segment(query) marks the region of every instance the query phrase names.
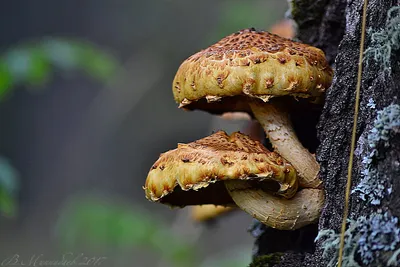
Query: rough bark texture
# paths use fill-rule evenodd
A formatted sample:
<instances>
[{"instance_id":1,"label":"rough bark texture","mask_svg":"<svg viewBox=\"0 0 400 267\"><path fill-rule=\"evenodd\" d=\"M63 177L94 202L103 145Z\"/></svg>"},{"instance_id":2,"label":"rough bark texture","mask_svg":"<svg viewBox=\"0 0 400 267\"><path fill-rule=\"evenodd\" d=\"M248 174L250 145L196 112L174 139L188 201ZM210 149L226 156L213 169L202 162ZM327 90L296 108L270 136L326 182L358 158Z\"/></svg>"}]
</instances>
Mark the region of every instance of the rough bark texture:
<instances>
[{"instance_id":1,"label":"rough bark texture","mask_svg":"<svg viewBox=\"0 0 400 267\"><path fill-rule=\"evenodd\" d=\"M354 109L356 81L357 74L361 28L361 21L363 1L327 0L314 1L308 0L293 0L291 14L298 24L298 38L302 41L322 48L326 53L330 62L334 66L335 72L333 83L326 96L326 102L317 127L320 144L317 150L317 159L321 166L321 178L324 182L326 193L326 204L319 223L319 229L332 229L338 232L341 226L350 146ZM355 158L353 172L353 186L359 183L362 169L361 163L363 156L362 139L366 137L373 126L376 115L376 111L384 108L393 103L399 104L400 84L399 50L392 55L392 67L390 71L385 73L380 65L372 60L364 65L362 80L360 106L357 130L357 148L359 152ZM393 215L400 216L400 202L398 197L400 193L399 169L398 164L400 156L400 139L398 134L390 140L390 146L385 148L382 159L375 163L378 171L385 180L386 184L393 185L393 191L390 197L382 201L381 207L390 210ZM276 264L260 263L253 262L252 266L327 266L327 259L322 258L322 250L321 243L317 242L312 252L306 251L291 247L282 255L280 263ZM377 0L370 0L368 5L367 18L367 28L376 31L385 27L387 12L392 6L399 5L399 1ZM270 238L271 230L259 232L255 247L255 256L265 255L272 252L270 240L277 240L276 233ZM377 207L373 207L360 200L356 195L352 195L350 206L350 217L355 218L376 211ZM370 98L376 102L376 110L367 107ZM366 35L366 49L370 44L370 35Z\"/></svg>"}]
</instances>

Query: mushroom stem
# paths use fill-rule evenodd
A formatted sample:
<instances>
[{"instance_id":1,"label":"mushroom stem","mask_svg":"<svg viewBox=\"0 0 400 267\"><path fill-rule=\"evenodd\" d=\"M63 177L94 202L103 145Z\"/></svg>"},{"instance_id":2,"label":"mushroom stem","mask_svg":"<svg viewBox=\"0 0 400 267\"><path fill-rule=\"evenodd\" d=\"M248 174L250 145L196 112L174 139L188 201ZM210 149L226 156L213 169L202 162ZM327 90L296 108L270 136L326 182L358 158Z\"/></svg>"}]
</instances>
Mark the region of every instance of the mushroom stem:
<instances>
[{"instance_id":1,"label":"mushroom stem","mask_svg":"<svg viewBox=\"0 0 400 267\"><path fill-rule=\"evenodd\" d=\"M315 158L301 143L298 139L293 128L288 114L284 108L275 103L256 101L251 101L249 104L256 118L260 123L274 148L278 153L292 164L297 171L299 176L299 181L300 187L307 188L318 188L322 183L318 176L320 167Z\"/></svg>"},{"instance_id":2,"label":"mushroom stem","mask_svg":"<svg viewBox=\"0 0 400 267\"><path fill-rule=\"evenodd\" d=\"M324 202L324 193L322 189L313 189L309 188L301 190L292 199L286 199L272 195L254 187L252 187L245 181L228 180L230 181L225 181L225 185L235 203L243 210L264 224L273 228L280 230L295 230L318 221Z\"/></svg>"}]
</instances>

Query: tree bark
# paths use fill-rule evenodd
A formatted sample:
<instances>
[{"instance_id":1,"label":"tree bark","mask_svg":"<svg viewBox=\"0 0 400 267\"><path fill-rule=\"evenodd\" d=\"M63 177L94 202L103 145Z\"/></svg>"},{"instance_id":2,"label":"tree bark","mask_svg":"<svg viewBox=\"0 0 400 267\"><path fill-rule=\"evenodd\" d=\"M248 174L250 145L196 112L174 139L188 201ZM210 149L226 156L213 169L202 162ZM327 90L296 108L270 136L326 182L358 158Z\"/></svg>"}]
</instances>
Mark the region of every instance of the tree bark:
<instances>
[{"instance_id":1,"label":"tree bark","mask_svg":"<svg viewBox=\"0 0 400 267\"><path fill-rule=\"evenodd\" d=\"M356 80L357 76L362 17L363 0L322 0L318 1L306 0L293 0L291 13L298 26L297 38L301 41L318 47L324 50L335 71L333 83L327 92L325 104L317 126L318 138L320 142L316 155L321 167L320 175L324 183L326 194L326 205L322 213L317 230L311 226L296 234L276 232L263 226L256 229L256 238L254 260L251 266L326 266L330 259L323 257L322 241L312 242L318 232L324 229L331 229L340 232L343 210L354 112ZM352 189L359 183L364 166L362 161L368 152L365 146L365 140L373 127L377 112L392 104L399 104L400 88L400 76L399 51L392 51L391 69L383 71L382 64L373 60L364 61L361 88L360 106L357 127L357 140L353 171ZM380 157L374 164L384 184L392 187L392 193L383 199L380 205L372 205L360 199L357 194L351 194L349 217L356 219L364 215L368 215L380 209L388 211L394 216L400 217L400 202L398 198L400 191L399 167L400 157L400 134L398 128L389 141L390 145L380 149ZM375 32L385 28L388 10L395 5L399 5L400 1L378 0L369 0L367 12L367 29ZM300 242L301 246L294 245L278 247L273 244L277 239L287 243L300 236L307 236L308 240ZM282 252L279 261L269 263L260 261L260 256L269 254L273 252ZM371 46L371 34L367 30L365 48ZM375 110L367 105L371 98L376 103ZM364 264L355 256L360 266L373 266Z\"/></svg>"}]
</instances>

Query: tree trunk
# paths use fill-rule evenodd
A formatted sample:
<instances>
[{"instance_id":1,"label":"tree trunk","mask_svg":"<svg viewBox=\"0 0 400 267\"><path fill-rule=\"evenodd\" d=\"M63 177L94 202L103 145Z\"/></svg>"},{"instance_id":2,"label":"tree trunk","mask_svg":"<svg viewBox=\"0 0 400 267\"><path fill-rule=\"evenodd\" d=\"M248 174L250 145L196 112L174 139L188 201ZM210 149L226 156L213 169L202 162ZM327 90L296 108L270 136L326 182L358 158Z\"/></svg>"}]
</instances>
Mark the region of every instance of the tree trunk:
<instances>
[{"instance_id":1,"label":"tree trunk","mask_svg":"<svg viewBox=\"0 0 400 267\"><path fill-rule=\"evenodd\" d=\"M317 128L320 144L317 150L317 159L321 166L321 178L324 183L326 195L326 204L321 216L318 228L314 226L307 227L296 233L280 232L261 226L252 229L256 237L254 260L251 266L327 266L330 260L337 258L336 246L328 248L332 243L328 236L313 243L317 233L329 228L339 234L342 221L354 110L361 31L363 1L359 0L318 0L292 0L291 5L291 15L298 25L298 37L301 41L318 47L324 50L335 71L333 83L327 92L325 104ZM346 263L342 266L387 266L388 259L399 246L400 235L396 218L400 216L400 167L400 133L399 118L394 104L399 104L400 86L400 74L399 53L400 41L399 16L395 28L388 32L393 42L386 45L392 49L381 62L372 58L364 59L355 154L353 169L352 189L359 188L351 196L349 217L358 223L348 224L355 226L353 241L346 241L346 245L349 250L353 248L355 264ZM373 48L376 43L372 41L372 34L386 29L388 12L392 7L400 5L400 1L378 0L368 1L365 49ZM379 230L385 227L389 229L384 235ZM384 126L386 132L380 132L384 123L390 123ZM392 266L400 266L399 260ZM385 188L374 187L377 183ZM380 109L385 111L378 116ZM369 239L363 242L360 237ZM398 11L392 14L400 16Z\"/></svg>"}]
</instances>

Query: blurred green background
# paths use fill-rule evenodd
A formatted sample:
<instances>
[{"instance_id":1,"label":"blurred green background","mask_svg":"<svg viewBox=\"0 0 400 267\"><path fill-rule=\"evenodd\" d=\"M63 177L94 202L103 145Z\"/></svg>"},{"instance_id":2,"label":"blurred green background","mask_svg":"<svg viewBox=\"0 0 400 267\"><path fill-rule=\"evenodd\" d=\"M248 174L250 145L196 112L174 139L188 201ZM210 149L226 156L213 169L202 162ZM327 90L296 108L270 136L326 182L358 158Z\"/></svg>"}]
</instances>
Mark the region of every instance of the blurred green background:
<instances>
[{"instance_id":1,"label":"blurred green background","mask_svg":"<svg viewBox=\"0 0 400 267\"><path fill-rule=\"evenodd\" d=\"M266 29L283 18L287 7L286 1L274 0L253 1L221 0L186 1L182 0L117 1L81 0L58 1L44 0L27 1L16 0L0 3L0 124L0 263L4 266L23 261L72 260L94 266L137 266L144 267L191 266L195 267L216 266L245 266L250 262L253 240L246 230L252 219L240 211L222 217L212 224L202 225L192 222L187 209L173 209L146 201L142 188L149 168L162 152L176 147L177 142L190 142L220 129L230 131L239 130L241 121L227 122L202 112L184 112L178 109L172 98L171 85L175 72L182 61L195 52L240 29L251 27Z\"/></svg>"}]
</instances>

